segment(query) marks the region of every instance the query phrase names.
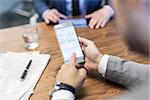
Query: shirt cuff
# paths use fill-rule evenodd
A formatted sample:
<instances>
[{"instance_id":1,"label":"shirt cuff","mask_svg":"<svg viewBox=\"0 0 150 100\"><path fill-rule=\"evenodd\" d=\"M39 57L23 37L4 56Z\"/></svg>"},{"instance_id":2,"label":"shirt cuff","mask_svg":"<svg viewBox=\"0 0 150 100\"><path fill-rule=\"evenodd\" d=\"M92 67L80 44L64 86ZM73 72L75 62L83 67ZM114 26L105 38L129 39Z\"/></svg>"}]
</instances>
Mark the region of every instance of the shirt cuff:
<instances>
[{"instance_id":1,"label":"shirt cuff","mask_svg":"<svg viewBox=\"0 0 150 100\"><path fill-rule=\"evenodd\" d=\"M98 68L98 72L104 77L105 77L106 69L107 69L107 65L109 57L109 55L105 54L102 58L99 64Z\"/></svg>"},{"instance_id":2,"label":"shirt cuff","mask_svg":"<svg viewBox=\"0 0 150 100\"><path fill-rule=\"evenodd\" d=\"M75 100L75 97L73 93L67 90L57 90L59 91L55 91L52 95L52 100Z\"/></svg>"},{"instance_id":3,"label":"shirt cuff","mask_svg":"<svg viewBox=\"0 0 150 100\"><path fill-rule=\"evenodd\" d=\"M114 11L111 6L107 5L106 5L102 8L104 8L108 10L111 17L114 16Z\"/></svg>"}]
</instances>

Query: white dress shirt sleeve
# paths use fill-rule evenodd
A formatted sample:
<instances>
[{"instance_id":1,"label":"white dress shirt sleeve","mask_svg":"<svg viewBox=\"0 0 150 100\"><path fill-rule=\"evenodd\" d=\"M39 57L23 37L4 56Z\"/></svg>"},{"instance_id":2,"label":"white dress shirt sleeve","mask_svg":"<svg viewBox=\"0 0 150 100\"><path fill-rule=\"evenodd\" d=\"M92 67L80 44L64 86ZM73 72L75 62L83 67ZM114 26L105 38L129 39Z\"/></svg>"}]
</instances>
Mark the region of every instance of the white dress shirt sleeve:
<instances>
[{"instance_id":1,"label":"white dress shirt sleeve","mask_svg":"<svg viewBox=\"0 0 150 100\"><path fill-rule=\"evenodd\" d=\"M52 100L75 100L75 97L73 93L67 90L59 90L55 92L52 94Z\"/></svg>"},{"instance_id":2,"label":"white dress shirt sleeve","mask_svg":"<svg viewBox=\"0 0 150 100\"><path fill-rule=\"evenodd\" d=\"M103 8L107 9L109 12L108 14L110 15L107 15L111 17L114 16L114 11L110 5L105 5Z\"/></svg>"},{"instance_id":3,"label":"white dress shirt sleeve","mask_svg":"<svg viewBox=\"0 0 150 100\"><path fill-rule=\"evenodd\" d=\"M107 65L109 57L109 55L105 54L102 58L99 64L98 68L98 72L104 77L105 77L106 69L107 69Z\"/></svg>"}]
</instances>

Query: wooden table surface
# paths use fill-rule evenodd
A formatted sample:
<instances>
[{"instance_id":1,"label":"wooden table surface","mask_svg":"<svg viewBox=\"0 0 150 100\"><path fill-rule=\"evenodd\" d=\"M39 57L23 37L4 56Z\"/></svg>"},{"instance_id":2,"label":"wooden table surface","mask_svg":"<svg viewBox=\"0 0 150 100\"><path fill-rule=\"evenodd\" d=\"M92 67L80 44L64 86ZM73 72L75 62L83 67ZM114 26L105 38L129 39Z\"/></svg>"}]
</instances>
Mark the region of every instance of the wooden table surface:
<instances>
[{"instance_id":1,"label":"wooden table surface","mask_svg":"<svg viewBox=\"0 0 150 100\"><path fill-rule=\"evenodd\" d=\"M39 42L40 46L37 50L45 54L49 54L53 55L48 65L44 71L37 85L36 86L34 93L30 98L30 100L48 100L50 99L48 94L52 88L53 84L55 81L55 77L60 67L63 62L62 56L57 42L53 28L53 26L48 26L44 23L38 23L37 25L39 33ZM80 28L76 29L77 31L78 36L84 37L94 41L99 49L103 54L108 54L118 56L124 58L133 60L140 63L149 63L149 59L146 57L137 53L129 51L129 50L126 44L123 40L121 36L114 23L114 21L111 21L105 28L96 30L87 28ZM77 91L78 93L78 100L104 100L113 96L116 96L125 91L126 89L116 84L106 80L96 72L91 72L85 81L84 85L81 89ZM13 27L15 28L1 29L0 32L0 53L3 53L9 51L20 52L24 52L28 51L24 48L24 42L22 38L22 33L26 30L28 29L29 25L23 25L25 26Z\"/></svg>"}]
</instances>

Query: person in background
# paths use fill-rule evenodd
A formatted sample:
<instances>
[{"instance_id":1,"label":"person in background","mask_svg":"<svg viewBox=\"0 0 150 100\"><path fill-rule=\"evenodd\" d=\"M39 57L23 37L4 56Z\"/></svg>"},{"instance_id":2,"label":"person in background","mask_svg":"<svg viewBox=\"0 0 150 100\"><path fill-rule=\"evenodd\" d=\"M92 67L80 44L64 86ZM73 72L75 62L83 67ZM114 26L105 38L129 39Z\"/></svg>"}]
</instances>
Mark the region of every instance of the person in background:
<instances>
[{"instance_id":1,"label":"person in background","mask_svg":"<svg viewBox=\"0 0 150 100\"><path fill-rule=\"evenodd\" d=\"M106 24L111 18L114 14L114 12L110 4L109 0L33 0L33 4L36 11L44 20L48 25L51 22L55 23L59 21L58 20L62 19L66 19L71 17L74 16L79 16L79 15L83 16L88 19L90 19L89 23L89 27L92 28L97 28L104 27Z\"/></svg>"},{"instance_id":2,"label":"person in background","mask_svg":"<svg viewBox=\"0 0 150 100\"><path fill-rule=\"evenodd\" d=\"M84 38L79 37L79 40L82 44L82 49L85 55L85 62L84 67L78 68L76 66L76 56L74 52L72 55L68 63L67 64L63 64L56 77L56 84L54 85L54 89L52 93L51 92L52 100L62 99L65 100L74 100L75 98L75 90L80 87L83 83L87 75L87 71L96 70L106 79L127 87L128 89L132 91L123 97L119 98L122 100L150 100L149 94L150 71L150 65L148 64L142 64L138 63L128 60L122 59L118 57L105 54L102 54L98 49L94 43L94 42ZM122 31L123 35L128 44L132 49L149 56L149 36L150 34L148 28L149 30L148 22L150 15L149 16L150 2L147 0L112 0L116 14L118 24L118 28Z\"/></svg>"}]
</instances>

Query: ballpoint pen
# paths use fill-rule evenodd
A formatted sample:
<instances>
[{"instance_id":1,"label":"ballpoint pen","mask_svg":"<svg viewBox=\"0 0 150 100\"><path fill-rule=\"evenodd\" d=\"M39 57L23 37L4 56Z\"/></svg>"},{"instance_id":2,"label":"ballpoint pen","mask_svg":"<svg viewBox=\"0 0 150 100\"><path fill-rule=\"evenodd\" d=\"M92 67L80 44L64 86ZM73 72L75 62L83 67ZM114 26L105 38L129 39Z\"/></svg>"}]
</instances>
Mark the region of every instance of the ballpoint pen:
<instances>
[{"instance_id":1,"label":"ballpoint pen","mask_svg":"<svg viewBox=\"0 0 150 100\"><path fill-rule=\"evenodd\" d=\"M27 75L32 62L32 60L30 60L28 64L22 74L20 78L22 78L20 80L21 82L24 81Z\"/></svg>"}]
</instances>

